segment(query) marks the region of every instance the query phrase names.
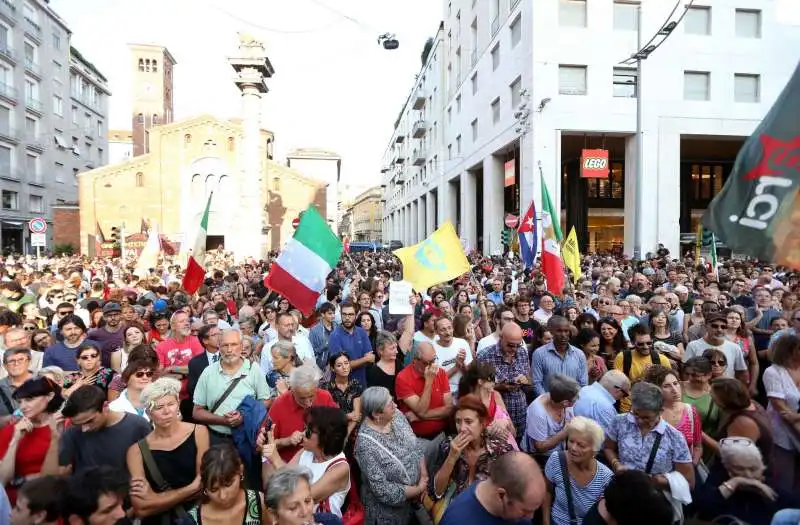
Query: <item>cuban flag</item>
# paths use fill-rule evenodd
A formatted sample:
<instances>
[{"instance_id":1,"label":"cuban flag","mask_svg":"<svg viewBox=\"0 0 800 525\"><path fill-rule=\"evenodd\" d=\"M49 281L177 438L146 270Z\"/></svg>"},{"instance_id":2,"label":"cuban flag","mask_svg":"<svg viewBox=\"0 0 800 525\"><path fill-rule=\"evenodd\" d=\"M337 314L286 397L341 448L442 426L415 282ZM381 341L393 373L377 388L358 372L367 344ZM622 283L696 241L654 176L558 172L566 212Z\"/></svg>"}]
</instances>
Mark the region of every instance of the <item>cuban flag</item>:
<instances>
[{"instance_id":1,"label":"cuban flag","mask_svg":"<svg viewBox=\"0 0 800 525\"><path fill-rule=\"evenodd\" d=\"M532 268L537 254L538 240L536 223L535 219L536 213L535 204L533 199L527 212L521 220L517 230L518 234L520 249L520 254L525 268L528 269Z\"/></svg>"}]
</instances>

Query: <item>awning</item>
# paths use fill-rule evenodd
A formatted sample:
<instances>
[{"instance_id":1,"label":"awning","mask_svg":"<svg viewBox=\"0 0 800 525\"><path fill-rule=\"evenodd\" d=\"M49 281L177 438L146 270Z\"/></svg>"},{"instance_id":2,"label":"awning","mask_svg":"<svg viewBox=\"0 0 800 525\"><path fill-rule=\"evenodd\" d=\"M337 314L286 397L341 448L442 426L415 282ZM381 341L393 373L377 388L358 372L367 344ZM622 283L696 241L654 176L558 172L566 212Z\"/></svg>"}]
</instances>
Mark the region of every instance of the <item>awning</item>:
<instances>
[{"instance_id":1,"label":"awning","mask_svg":"<svg viewBox=\"0 0 800 525\"><path fill-rule=\"evenodd\" d=\"M24 223L22 222L5 220L1 220L0 223L3 227L14 229L21 229Z\"/></svg>"}]
</instances>

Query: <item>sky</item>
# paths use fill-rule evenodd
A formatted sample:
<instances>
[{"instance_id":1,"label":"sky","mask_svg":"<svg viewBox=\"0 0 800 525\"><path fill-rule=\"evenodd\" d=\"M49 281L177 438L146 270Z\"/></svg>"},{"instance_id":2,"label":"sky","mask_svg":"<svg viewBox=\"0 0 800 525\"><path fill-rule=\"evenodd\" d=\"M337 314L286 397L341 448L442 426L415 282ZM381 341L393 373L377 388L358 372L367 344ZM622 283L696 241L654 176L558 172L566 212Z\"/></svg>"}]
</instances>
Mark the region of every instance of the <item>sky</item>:
<instances>
[{"instance_id":1,"label":"sky","mask_svg":"<svg viewBox=\"0 0 800 525\"><path fill-rule=\"evenodd\" d=\"M391 137L394 122L421 67L420 57L426 38L434 36L442 15L442 0L51 0L50 5L67 23L72 32L72 44L108 78L111 92L109 128L129 130L131 119L131 63L127 43L147 43L165 45L176 59L174 92L175 120L207 113L223 118L240 115L240 98L227 57L236 56L239 30L263 41L275 70L262 109L262 124L276 134L275 158L283 163L285 154L296 148L309 147L333 150L342 156L342 184L354 186L353 191L380 184L382 155ZM388 52L376 43L379 35L388 32L396 34L401 48Z\"/></svg>"}]
</instances>

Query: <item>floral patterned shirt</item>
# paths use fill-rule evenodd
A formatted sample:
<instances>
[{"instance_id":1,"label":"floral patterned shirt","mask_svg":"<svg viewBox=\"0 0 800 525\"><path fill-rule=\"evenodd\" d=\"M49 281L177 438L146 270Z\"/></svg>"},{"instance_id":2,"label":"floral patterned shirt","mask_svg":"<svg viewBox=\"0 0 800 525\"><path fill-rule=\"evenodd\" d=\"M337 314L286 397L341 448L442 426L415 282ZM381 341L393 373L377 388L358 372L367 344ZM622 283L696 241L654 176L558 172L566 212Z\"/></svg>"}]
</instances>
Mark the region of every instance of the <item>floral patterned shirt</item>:
<instances>
[{"instance_id":1,"label":"floral patterned shirt","mask_svg":"<svg viewBox=\"0 0 800 525\"><path fill-rule=\"evenodd\" d=\"M619 414L612 422L607 430L608 437L617 442L620 461L629 469L644 471L649 459L657 433L663 435L657 451L650 474L655 475L664 474L674 471L674 463L692 464L692 457L685 438L681 432L662 419L656 426L643 437L634 417L631 413Z\"/></svg>"},{"instance_id":2,"label":"floral patterned shirt","mask_svg":"<svg viewBox=\"0 0 800 525\"><path fill-rule=\"evenodd\" d=\"M330 393L334 400L347 415L352 412L354 408L354 400L362 395L364 389L361 383L356 379L350 378L348 385L344 391L337 387L334 378L320 386Z\"/></svg>"},{"instance_id":3,"label":"floral patterned shirt","mask_svg":"<svg viewBox=\"0 0 800 525\"><path fill-rule=\"evenodd\" d=\"M114 369L109 368L100 368L95 377L94 385L100 387L103 391L107 391L115 375ZM74 372L65 376L63 388L65 389L69 388L75 384L81 376L81 372Z\"/></svg>"}]
</instances>

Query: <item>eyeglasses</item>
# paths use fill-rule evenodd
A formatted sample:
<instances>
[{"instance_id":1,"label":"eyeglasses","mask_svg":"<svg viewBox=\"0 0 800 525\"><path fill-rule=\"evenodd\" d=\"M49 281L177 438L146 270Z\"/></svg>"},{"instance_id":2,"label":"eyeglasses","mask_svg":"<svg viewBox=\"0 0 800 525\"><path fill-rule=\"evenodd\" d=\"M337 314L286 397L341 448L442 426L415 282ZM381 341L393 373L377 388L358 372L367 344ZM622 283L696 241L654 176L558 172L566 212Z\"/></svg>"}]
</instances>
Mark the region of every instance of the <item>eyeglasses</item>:
<instances>
[{"instance_id":1,"label":"eyeglasses","mask_svg":"<svg viewBox=\"0 0 800 525\"><path fill-rule=\"evenodd\" d=\"M56 313L60 316L64 317L68 315L72 315L74 311L70 310L68 311L59 311Z\"/></svg>"},{"instance_id":2,"label":"eyeglasses","mask_svg":"<svg viewBox=\"0 0 800 525\"><path fill-rule=\"evenodd\" d=\"M79 359L83 361L91 360L96 359L99 357L99 353L95 353L91 354L81 355Z\"/></svg>"},{"instance_id":3,"label":"eyeglasses","mask_svg":"<svg viewBox=\"0 0 800 525\"><path fill-rule=\"evenodd\" d=\"M711 365L727 366L727 361L725 360L710 360Z\"/></svg>"},{"instance_id":4,"label":"eyeglasses","mask_svg":"<svg viewBox=\"0 0 800 525\"><path fill-rule=\"evenodd\" d=\"M133 375L137 378L141 378L140 379L145 377L152 378L154 374L155 373L151 370L141 370L137 372Z\"/></svg>"},{"instance_id":5,"label":"eyeglasses","mask_svg":"<svg viewBox=\"0 0 800 525\"><path fill-rule=\"evenodd\" d=\"M26 331L34 331L38 328L36 326L26 325L27 326L23 326L23 330Z\"/></svg>"},{"instance_id":6,"label":"eyeglasses","mask_svg":"<svg viewBox=\"0 0 800 525\"><path fill-rule=\"evenodd\" d=\"M23 357L19 358L6 360L6 365L17 365L25 363L28 359L29 358Z\"/></svg>"},{"instance_id":7,"label":"eyeglasses","mask_svg":"<svg viewBox=\"0 0 800 525\"><path fill-rule=\"evenodd\" d=\"M613 303L610 301L599 301L599 304L602 305L610 305Z\"/></svg>"},{"instance_id":8,"label":"eyeglasses","mask_svg":"<svg viewBox=\"0 0 800 525\"><path fill-rule=\"evenodd\" d=\"M648 342L639 342L635 343L635 346L638 347L650 347L654 345L655 344L651 341L646 341Z\"/></svg>"},{"instance_id":9,"label":"eyeglasses","mask_svg":"<svg viewBox=\"0 0 800 525\"><path fill-rule=\"evenodd\" d=\"M77 303L77 297L72 297L70 298L65 298L64 301L66 302L73 303Z\"/></svg>"},{"instance_id":10,"label":"eyeglasses","mask_svg":"<svg viewBox=\"0 0 800 525\"><path fill-rule=\"evenodd\" d=\"M727 328L727 324L709 324L710 328L719 330L723 330Z\"/></svg>"}]
</instances>

